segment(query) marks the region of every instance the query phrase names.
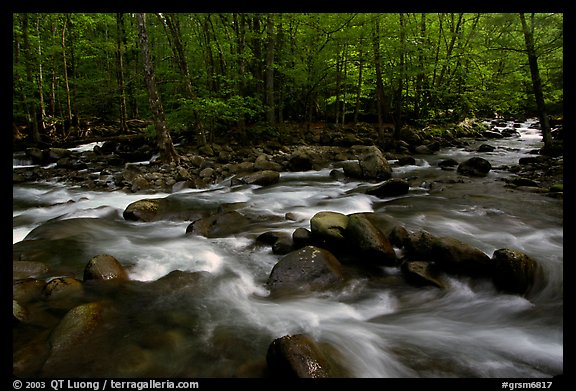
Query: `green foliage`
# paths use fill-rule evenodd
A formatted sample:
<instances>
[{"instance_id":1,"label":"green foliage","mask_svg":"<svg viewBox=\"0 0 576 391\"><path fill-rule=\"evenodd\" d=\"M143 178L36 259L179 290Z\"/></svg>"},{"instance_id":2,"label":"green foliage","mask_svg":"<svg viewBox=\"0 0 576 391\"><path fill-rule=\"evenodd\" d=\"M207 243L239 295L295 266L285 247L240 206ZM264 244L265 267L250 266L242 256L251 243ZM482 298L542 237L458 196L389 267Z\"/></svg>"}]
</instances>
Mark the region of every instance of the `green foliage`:
<instances>
[{"instance_id":1,"label":"green foliage","mask_svg":"<svg viewBox=\"0 0 576 391\"><path fill-rule=\"evenodd\" d=\"M259 101L253 98L235 95L229 98L197 98L193 99L181 98L178 100L179 106L168 115L169 124L172 129L181 130L188 130L197 126L199 123L212 129L217 128L219 124L225 124L240 121L241 119L252 120L264 111Z\"/></svg>"},{"instance_id":2,"label":"green foliage","mask_svg":"<svg viewBox=\"0 0 576 391\"><path fill-rule=\"evenodd\" d=\"M156 129L154 124L148 124L144 130L144 136L147 140L151 141L155 140L157 136Z\"/></svg>"},{"instance_id":3,"label":"green foliage","mask_svg":"<svg viewBox=\"0 0 576 391\"><path fill-rule=\"evenodd\" d=\"M161 18L151 15L147 18L156 79L170 129L175 132L192 130L200 125L209 130L240 123L265 123L268 104L266 100L266 58L269 42L273 43L273 87L275 119L323 121L343 107L350 121L359 101L359 113L376 114L376 84L374 44L379 43L385 95L391 110L399 103L402 114L411 120L453 121L480 115L521 114L535 107L526 55L518 15L503 13L457 13L318 14L290 13L273 15L274 33L270 36L267 28L268 14L176 14L192 91L187 88L180 64L174 53L175 38L168 34ZM150 117L144 79L144 73L134 14L124 14L121 30L115 13L28 13L13 15L13 116L18 122L31 117L33 108L40 109L39 91L43 96L44 110L48 116L64 118L67 103L63 59L66 54L72 109L82 117L96 116L104 119L118 120L120 113L119 59L123 65L124 94L129 118ZM534 36L546 102L557 114L563 106L563 14L537 13L534 17ZM254 138L277 134L275 123L253 129ZM373 36L376 21L380 25L379 36ZM65 26L65 50L62 45L62 31Z\"/></svg>"}]
</instances>

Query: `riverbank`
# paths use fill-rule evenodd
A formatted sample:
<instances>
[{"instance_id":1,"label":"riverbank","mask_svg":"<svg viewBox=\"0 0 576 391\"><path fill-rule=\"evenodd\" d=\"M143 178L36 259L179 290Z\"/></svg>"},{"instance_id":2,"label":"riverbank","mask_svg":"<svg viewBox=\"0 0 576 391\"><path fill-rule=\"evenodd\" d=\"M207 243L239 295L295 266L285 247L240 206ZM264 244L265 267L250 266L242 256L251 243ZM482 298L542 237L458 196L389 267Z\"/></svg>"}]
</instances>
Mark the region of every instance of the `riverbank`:
<instances>
[{"instance_id":1,"label":"riverbank","mask_svg":"<svg viewBox=\"0 0 576 391\"><path fill-rule=\"evenodd\" d=\"M501 137L519 137L516 129L522 122L496 120L474 121L467 120L451 126L431 126L421 129L408 127L403 130L399 141L392 140L390 133L379 143L374 125L359 124L355 126L335 127L317 124L305 132L297 126L287 126L280 132L259 132L262 140L245 146L228 135L226 144L223 137L210 144L199 146L189 140L189 135L176 135L175 146L182 160L177 164L162 164L156 160L157 149L153 141L146 137L142 130L135 129L132 135L111 136L109 126L94 134L99 137L88 139L93 141L72 147L25 147L26 144L19 144L20 151L15 156L26 164L13 170L13 183L41 181L55 181L90 190L136 193L173 192L188 188L202 189L231 179L262 171L286 172L316 170L358 158L366 146L377 145L386 159L398 165L410 164L419 156L434 154L441 148L451 147L467 149L472 142L485 141L480 152L496 148L493 144ZM563 191L563 156L552 157L539 154L539 149L533 149L531 157L524 158L515 165L501 168L514 173L508 184L529 191L545 193L555 197L561 196ZM532 123L536 130L539 124Z\"/></svg>"}]
</instances>

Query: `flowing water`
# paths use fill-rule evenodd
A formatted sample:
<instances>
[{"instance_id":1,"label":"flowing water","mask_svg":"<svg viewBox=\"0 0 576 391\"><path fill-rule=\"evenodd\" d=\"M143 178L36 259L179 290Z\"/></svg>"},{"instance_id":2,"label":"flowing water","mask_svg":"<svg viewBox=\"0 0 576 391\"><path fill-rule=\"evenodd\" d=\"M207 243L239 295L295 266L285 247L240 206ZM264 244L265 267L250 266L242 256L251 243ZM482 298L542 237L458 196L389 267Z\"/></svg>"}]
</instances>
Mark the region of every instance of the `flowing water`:
<instances>
[{"instance_id":1,"label":"flowing water","mask_svg":"<svg viewBox=\"0 0 576 391\"><path fill-rule=\"evenodd\" d=\"M265 187L215 185L209 189L150 195L87 191L54 183L13 185L13 243L35 239L33 229L43 225L50 240L36 240L29 253L56 270L82 278L82 271L89 259L98 254L113 254L128 270L131 281L123 287L107 291L87 286L90 297L109 299L110 305L103 328L53 367L53 374L64 376L101 376L214 377L259 376L271 340L286 335L304 333L335 348L353 378L505 377L549 377L563 373L563 200L506 187L503 179L513 174L497 167L517 164L519 158L542 146L540 133L523 123L519 137L473 143L470 149L448 148L431 155L417 155L416 165L393 167L393 176L410 179L412 185L407 195L383 199L353 191L365 183L353 180L337 181L330 174L331 168L315 171L282 173L278 184ZM265 282L280 256L273 254L269 246L255 245L255 237L268 230L292 232L299 227L309 228L309 219L318 211L355 212L385 212L403 223L408 230L424 229L435 235L454 237L477 247L490 256L497 248L517 248L538 261L545 272L537 292L528 298L497 291L489 281L450 277L448 288L414 287L398 282L399 270L387 268L388 279L353 278L342 291L277 300L269 299ZM169 197L212 207L237 202L237 210L260 221L239 234L213 239L184 234L190 221L135 222L123 220L122 213L129 204L141 198ZM438 168L437 162L451 157L459 161L478 155L490 161L493 168L485 178L469 178ZM163 278L174 271L202 272L203 279ZM483 142L498 146L493 152L479 153L470 151ZM295 218L288 220L284 216L290 212Z\"/></svg>"}]
</instances>

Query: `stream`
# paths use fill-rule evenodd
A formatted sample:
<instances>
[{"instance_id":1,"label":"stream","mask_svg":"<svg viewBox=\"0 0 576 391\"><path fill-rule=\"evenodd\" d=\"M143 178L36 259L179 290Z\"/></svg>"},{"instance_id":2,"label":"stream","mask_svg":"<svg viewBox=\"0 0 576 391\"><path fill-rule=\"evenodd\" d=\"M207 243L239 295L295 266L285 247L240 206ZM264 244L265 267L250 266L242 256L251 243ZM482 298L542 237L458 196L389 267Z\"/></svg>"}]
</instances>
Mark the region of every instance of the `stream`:
<instances>
[{"instance_id":1,"label":"stream","mask_svg":"<svg viewBox=\"0 0 576 391\"><path fill-rule=\"evenodd\" d=\"M352 190L366 184L354 179L337 180L330 174L334 167L313 171L281 173L279 183L269 186L215 184L207 189L186 189L170 194L128 194L120 192L93 192L54 182L13 184L13 244L34 239L34 230L43 225L51 240L36 241L30 248L30 258L44 262L59 275L72 275L81 280L85 264L97 254L110 254L119 260L129 272L130 282L110 290L86 283L85 300L108 300L111 304L102 326L79 347L71 349L66 359L53 363L47 377L192 377L201 378L258 377L265 365L266 350L273 340L282 336L303 333L334 348L354 378L547 378L563 373L563 200L507 187L504 179L514 174L498 167L516 165L521 157L542 146L540 131L529 127L531 119L517 129L521 136L487 141L472 140L469 148L444 148L432 155L415 155L416 165L393 166L393 177L411 179L410 193L398 197L380 198ZM310 228L309 219L321 210L347 214L359 212L387 212L410 230L424 229L435 235L453 237L480 249L490 256L497 248L517 248L540 263L545 274L537 292L529 298L497 291L490 281L449 276L447 290L397 283L398 279L372 280L360 277L352 280L341 291L273 300L269 299L265 281L281 256L274 254L269 246L255 244L255 238L267 231L293 232L298 227ZM217 239L185 234L190 221L126 221L121 215L128 205L140 199L159 197L190 200L209 209L236 202L237 210L258 220L243 233ZM473 156L484 157L493 166L486 178L463 177L454 170L440 170L437 162L450 158L461 161ZM203 279L167 278L171 271L202 272ZM497 147L492 153L474 151L483 142ZM53 313L47 324L55 323L64 313ZM399 275L400 271L390 267L385 272L392 277ZM27 162L14 160L14 167Z\"/></svg>"}]
</instances>

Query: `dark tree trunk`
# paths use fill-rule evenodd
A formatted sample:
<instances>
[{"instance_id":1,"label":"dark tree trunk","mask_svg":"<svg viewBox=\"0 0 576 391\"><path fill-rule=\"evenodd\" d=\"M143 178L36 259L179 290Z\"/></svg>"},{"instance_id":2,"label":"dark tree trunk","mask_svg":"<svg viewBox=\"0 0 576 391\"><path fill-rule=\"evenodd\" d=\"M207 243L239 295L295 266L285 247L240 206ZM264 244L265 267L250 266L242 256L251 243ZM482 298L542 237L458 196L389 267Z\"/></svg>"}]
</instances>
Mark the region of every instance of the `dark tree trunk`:
<instances>
[{"instance_id":1,"label":"dark tree trunk","mask_svg":"<svg viewBox=\"0 0 576 391\"><path fill-rule=\"evenodd\" d=\"M380 47L380 35L379 20L376 19L372 33L374 57L376 84L377 111L378 115L378 143L382 144L384 140L384 133L386 129L392 127L384 121L390 117L390 104L386 96L382 79L382 77Z\"/></svg>"},{"instance_id":2,"label":"dark tree trunk","mask_svg":"<svg viewBox=\"0 0 576 391\"><path fill-rule=\"evenodd\" d=\"M120 121L120 125L122 132L127 132L127 120L126 97L124 78L124 47L123 42L125 33L123 13L116 13L117 31L117 41L116 64L117 78L119 97Z\"/></svg>"},{"instance_id":3,"label":"dark tree trunk","mask_svg":"<svg viewBox=\"0 0 576 391\"><path fill-rule=\"evenodd\" d=\"M34 86L34 79L32 71L33 62L30 42L28 33L29 23L28 14L22 14L22 27L26 75L27 81L30 86ZM43 130L43 118L41 114L41 107L39 114L39 109L35 100L40 103L40 99L30 99L30 105L26 104L29 108L29 122L31 126L31 136L34 143L40 142L40 130ZM38 93L41 89L35 89ZM38 95L36 98L40 98Z\"/></svg>"},{"instance_id":4,"label":"dark tree trunk","mask_svg":"<svg viewBox=\"0 0 576 391\"><path fill-rule=\"evenodd\" d=\"M179 22L175 14L170 13L165 15L165 17L160 16L167 33L177 65L182 77L188 97L191 99L195 99L196 95L194 91L185 54L185 49ZM194 112L195 119L198 128L201 145L207 145L207 140L203 125L199 119L197 114Z\"/></svg>"},{"instance_id":5,"label":"dark tree trunk","mask_svg":"<svg viewBox=\"0 0 576 391\"><path fill-rule=\"evenodd\" d=\"M274 85L274 50L275 46L274 25L274 19L272 14L269 14L267 18L267 24L266 28L267 36L265 81L265 101L267 110L266 115L267 120L270 124L274 125L276 121L275 118Z\"/></svg>"},{"instance_id":6,"label":"dark tree trunk","mask_svg":"<svg viewBox=\"0 0 576 391\"><path fill-rule=\"evenodd\" d=\"M245 40L246 34L246 15L234 13L233 16L233 24L236 37L236 46L238 75L236 88L239 96L244 97L246 94L246 85L245 81L246 63L244 56L245 48L246 44ZM246 126L246 121L243 113L239 115L238 124L240 135L243 141L245 141L247 137Z\"/></svg>"},{"instance_id":7,"label":"dark tree trunk","mask_svg":"<svg viewBox=\"0 0 576 391\"><path fill-rule=\"evenodd\" d=\"M69 83L68 72L68 67L66 51L66 43L65 36L68 20L64 18L62 27L61 36L62 57L63 63L63 70L65 86L66 96L66 122L68 125L64 127L63 137L64 135L65 139L68 135L69 128L72 122L71 96Z\"/></svg>"},{"instance_id":8,"label":"dark tree trunk","mask_svg":"<svg viewBox=\"0 0 576 391\"><path fill-rule=\"evenodd\" d=\"M360 108L363 79L363 69L364 61L362 48L363 46L361 43L359 46L359 52L358 79L356 94L355 108L354 113L354 124L358 123L359 114Z\"/></svg>"},{"instance_id":9,"label":"dark tree trunk","mask_svg":"<svg viewBox=\"0 0 576 391\"><path fill-rule=\"evenodd\" d=\"M139 31L139 36L144 65L146 87L148 92L150 108L153 114L156 132L157 142L160 155L159 160L166 163L174 162L178 163L180 158L173 145L169 130L167 129L165 115L160 97L157 90L153 64L149 48L149 44L146 23L146 15L143 13L138 13L137 16Z\"/></svg>"},{"instance_id":10,"label":"dark tree trunk","mask_svg":"<svg viewBox=\"0 0 576 391\"><path fill-rule=\"evenodd\" d=\"M535 49L533 34L533 19L530 27L527 23L523 12L519 14L524 34L525 41L533 87L538 113L544 144L544 150L550 150L552 147L552 140L550 126L544 99L541 80L538 65L537 57ZM532 13L532 18L535 16Z\"/></svg>"},{"instance_id":11,"label":"dark tree trunk","mask_svg":"<svg viewBox=\"0 0 576 391\"><path fill-rule=\"evenodd\" d=\"M394 109L394 121L395 126L393 135L395 140L399 140L400 138L401 123L403 100L404 80L406 73L405 65L406 41L406 31L404 14L400 12L399 17L400 29L399 33L400 41L400 73L396 93Z\"/></svg>"}]
</instances>

